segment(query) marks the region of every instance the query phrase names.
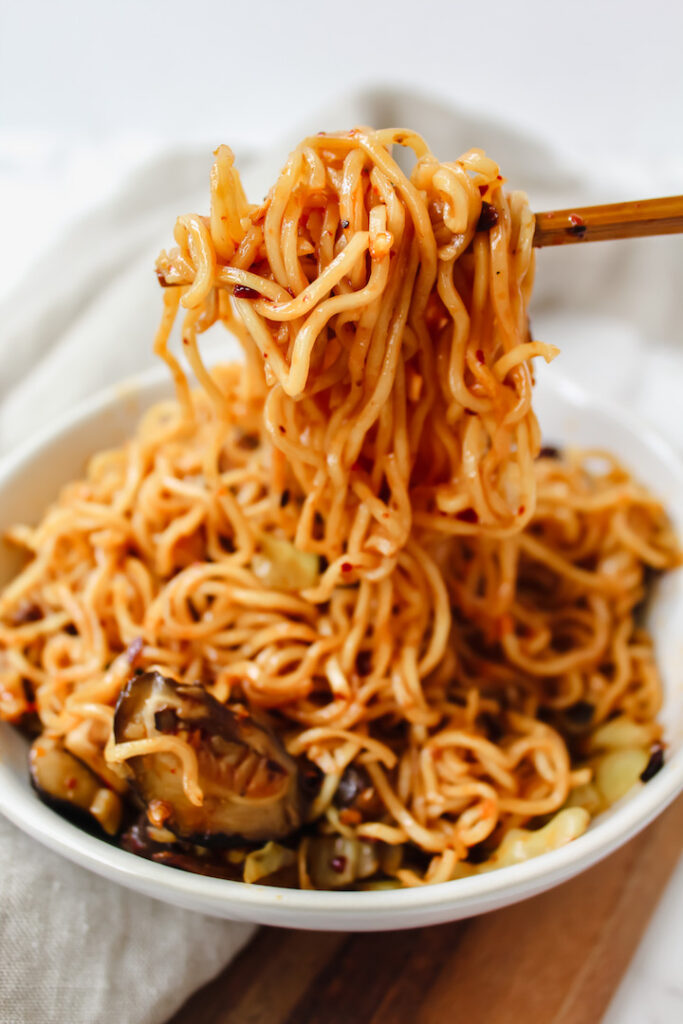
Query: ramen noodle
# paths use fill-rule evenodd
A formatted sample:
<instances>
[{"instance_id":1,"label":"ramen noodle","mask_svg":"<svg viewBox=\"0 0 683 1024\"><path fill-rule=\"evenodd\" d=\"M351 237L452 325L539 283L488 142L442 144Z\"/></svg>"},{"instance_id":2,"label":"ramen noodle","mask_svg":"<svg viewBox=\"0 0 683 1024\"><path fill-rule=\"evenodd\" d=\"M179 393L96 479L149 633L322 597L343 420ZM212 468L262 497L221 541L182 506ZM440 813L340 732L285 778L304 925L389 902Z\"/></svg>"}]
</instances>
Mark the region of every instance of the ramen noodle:
<instances>
[{"instance_id":1,"label":"ramen noodle","mask_svg":"<svg viewBox=\"0 0 683 1024\"><path fill-rule=\"evenodd\" d=\"M533 218L523 193L506 191L498 166L479 149L442 164L413 131L362 129L307 138L293 153L262 205L249 204L227 146L215 151L209 216L179 216L173 246L156 262L165 305L154 348L170 369L177 394L147 411L129 442L93 457L82 480L67 485L36 526L15 526L8 539L26 551L26 565L0 596L0 715L32 732L31 777L41 796L132 851L166 864L230 878L320 888L411 886L456 879L552 850L582 834L592 817L656 772L665 757L657 715L663 695L650 639L640 622L650 577L679 563L677 543L661 504L607 453L543 448L532 406L532 358L554 359L557 349L531 337L527 309L534 275ZM243 362L210 369L202 358L201 335L220 321L243 345ZM413 161L408 174L394 156L401 148ZM180 322L180 354L171 341L174 322Z\"/></svg>"}]
</instances>

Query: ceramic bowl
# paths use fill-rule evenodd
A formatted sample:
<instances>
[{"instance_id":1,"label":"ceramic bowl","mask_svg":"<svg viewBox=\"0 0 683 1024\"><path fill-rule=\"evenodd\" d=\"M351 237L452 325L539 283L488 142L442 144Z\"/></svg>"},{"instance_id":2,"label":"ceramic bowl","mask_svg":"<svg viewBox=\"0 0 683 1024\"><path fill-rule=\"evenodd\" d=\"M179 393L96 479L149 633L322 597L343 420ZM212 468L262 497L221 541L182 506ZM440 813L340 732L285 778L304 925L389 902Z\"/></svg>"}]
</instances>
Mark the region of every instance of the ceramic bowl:
<instances>
[{"instance_id":1,"label":"ceramic bowl","mask_svg":"<svg viewBox=\"0 0 683 1024\"><path fill-rule=\"evenodd\" d=\"M7 724L0 724L0 810L20 828L58 853L114 882L164 901L216 916L271 925L316 929L355 930L398 929L446 922L492 910L535 895L587 869L636 834L667 806L683 787L683 572L679 570L661 580L650 603L649 620L667 696L662 714L669 754L664 768L646 785L640 785L592 823L587 832L569 845L526 862L470 878L419 888L372 892L301 891L239 883L192 874L144 860L85 833L42 804L30 787L26 764L27 742ZM167 374L159 369L93 397L5 459L0 466L0 533L14 521L35 521L61 485L82 472L89 454L121 442L131 433L143 409L170 392ZM541 374L535 404L547 442L605 448L618 455L632 472L661 498L683 536L683 464L665 442L611 405L574 387L551 371ZM0 547L0 587L16 569L15 555L4 545Z\"/></svg>"}]
</instances>

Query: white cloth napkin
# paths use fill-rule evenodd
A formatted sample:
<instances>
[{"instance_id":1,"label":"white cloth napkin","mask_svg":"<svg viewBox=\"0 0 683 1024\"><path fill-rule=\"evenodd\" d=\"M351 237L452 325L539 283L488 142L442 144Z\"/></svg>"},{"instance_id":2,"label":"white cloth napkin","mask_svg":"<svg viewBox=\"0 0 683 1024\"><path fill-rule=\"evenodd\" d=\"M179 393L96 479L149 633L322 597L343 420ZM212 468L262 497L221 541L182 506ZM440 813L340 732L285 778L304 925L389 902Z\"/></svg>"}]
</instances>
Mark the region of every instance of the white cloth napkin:
<instances>
[{"instance_id":1,"label":"white cloth napkin","mask_svg":"<svg viewBox=\"0 0 683 1024\"><path fill-rule=\"evenodd\" d=\"M110 198L73 227L51 251L42 255L22 284L0 309L0 455L88 393L152 363L151 344L160 305L152 264L159 247L169 244L176 213L207 210L209 153L166 151L125 180ZM249 926L204 918L130 893L63 861L0 819L0 1021L4 1024L33 1024L40 1020L69 1024L154 1024L166 1020L191 992L224 966L252 933ZM540 258L532 314L535 336L562 345L558 369L642 415L683 447L680 396L683 390L681 238L670 238L551 251ZM389 90L355 94L324 113L301 131L366 124L416 126L442 158L454 157L473 145L482 146L499 161L511 186L526 189L535 210L679 190L649 166L623 176L618 168L596 167L554 152L515 129L411 95ZM238 159L249 195L262 196L300 132L294 131L270 153Z\"/></svg>"}]
</instances>

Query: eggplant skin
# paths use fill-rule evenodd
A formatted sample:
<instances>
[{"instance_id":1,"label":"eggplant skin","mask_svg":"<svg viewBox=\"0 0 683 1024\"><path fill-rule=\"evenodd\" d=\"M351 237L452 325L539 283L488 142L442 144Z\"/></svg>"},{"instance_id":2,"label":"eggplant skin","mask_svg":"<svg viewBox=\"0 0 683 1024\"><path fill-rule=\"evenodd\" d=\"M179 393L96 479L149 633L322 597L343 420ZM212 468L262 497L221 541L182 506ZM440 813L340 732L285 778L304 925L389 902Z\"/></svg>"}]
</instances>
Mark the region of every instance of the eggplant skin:
<instances>
[{"instance_id":1,"label":"eggplant skin","mask_svg":"<svg viewBox=\"0 0 683 1024\"><path fill-rule=\"evenodd\" d=\"M153 670L132 678L121 693L115 711L114 734L117 744L172 735L192 748L198 761L198 783L203 795L201 805L191 801L183 788L183 773L179 757L169 749L129 757L126 762L132 772L132 786L151 823L169 830L183 841L202 846L230 846L240 842L259 843L288 836L302 826L303 812L298 767L271 730L257 721L241 707L228 707L217 701L199 685L184 685Z\"/></svg>"},{"instance_id":2,"label":"eggplant skin","mask_svg":"<svg viewBox=\"0 0 683 1024\"><path fill-rule=\"evenodd\" d=\"M123 810L121 798L102 783L92 771L72 753L66 750L58 739L41 734L33 743L29 755L29 767L31 783L41 800L60 814L86 830L112 837L120 830Z\"/></svg>"}]
</instances>

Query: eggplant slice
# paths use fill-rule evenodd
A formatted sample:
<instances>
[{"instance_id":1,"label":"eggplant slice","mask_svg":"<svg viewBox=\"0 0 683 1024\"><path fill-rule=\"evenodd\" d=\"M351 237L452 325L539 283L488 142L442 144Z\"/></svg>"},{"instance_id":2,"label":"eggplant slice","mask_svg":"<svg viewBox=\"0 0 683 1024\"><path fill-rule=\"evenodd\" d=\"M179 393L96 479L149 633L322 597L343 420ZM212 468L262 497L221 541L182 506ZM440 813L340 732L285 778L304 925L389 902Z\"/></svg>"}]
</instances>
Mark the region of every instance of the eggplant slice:
<instances>
[{"instance_id":1,"label":"eggplant slice","mask_svg":"<svg viewBox=\"0 0 683 1024\"><path fill-rule=\"evenodd\" d=\"M126 762L133 773L133 786L153 825L167 829L184 841L203 846L228 846L240 841L254 843L286 837L303 823L298 768L275 735L240 707L230 708L218 702L199 685L184 685L153 671L132 678L121 693L115 710L114 731L116 743L173 735L193 748L198 764L198 783L204 797L200 805L190 801L183 787L183 770L178 756L169 749L131 757Z\"/></svg>"},{"instance_id":2,"label":"eggplant slice","mask_svg":"<svg viewBox=\"0 0 683 1024\"><path fill-rule=\"evenodd\" d=\"M123 809L120 797L102 783L86 765L63 747L59 739L43 735L36 739L32 745L29 756L30 775L33 786L42 800L64 816L83 824L100 828L111 837L119 831Z\"/></svg>"}]
</instances>

